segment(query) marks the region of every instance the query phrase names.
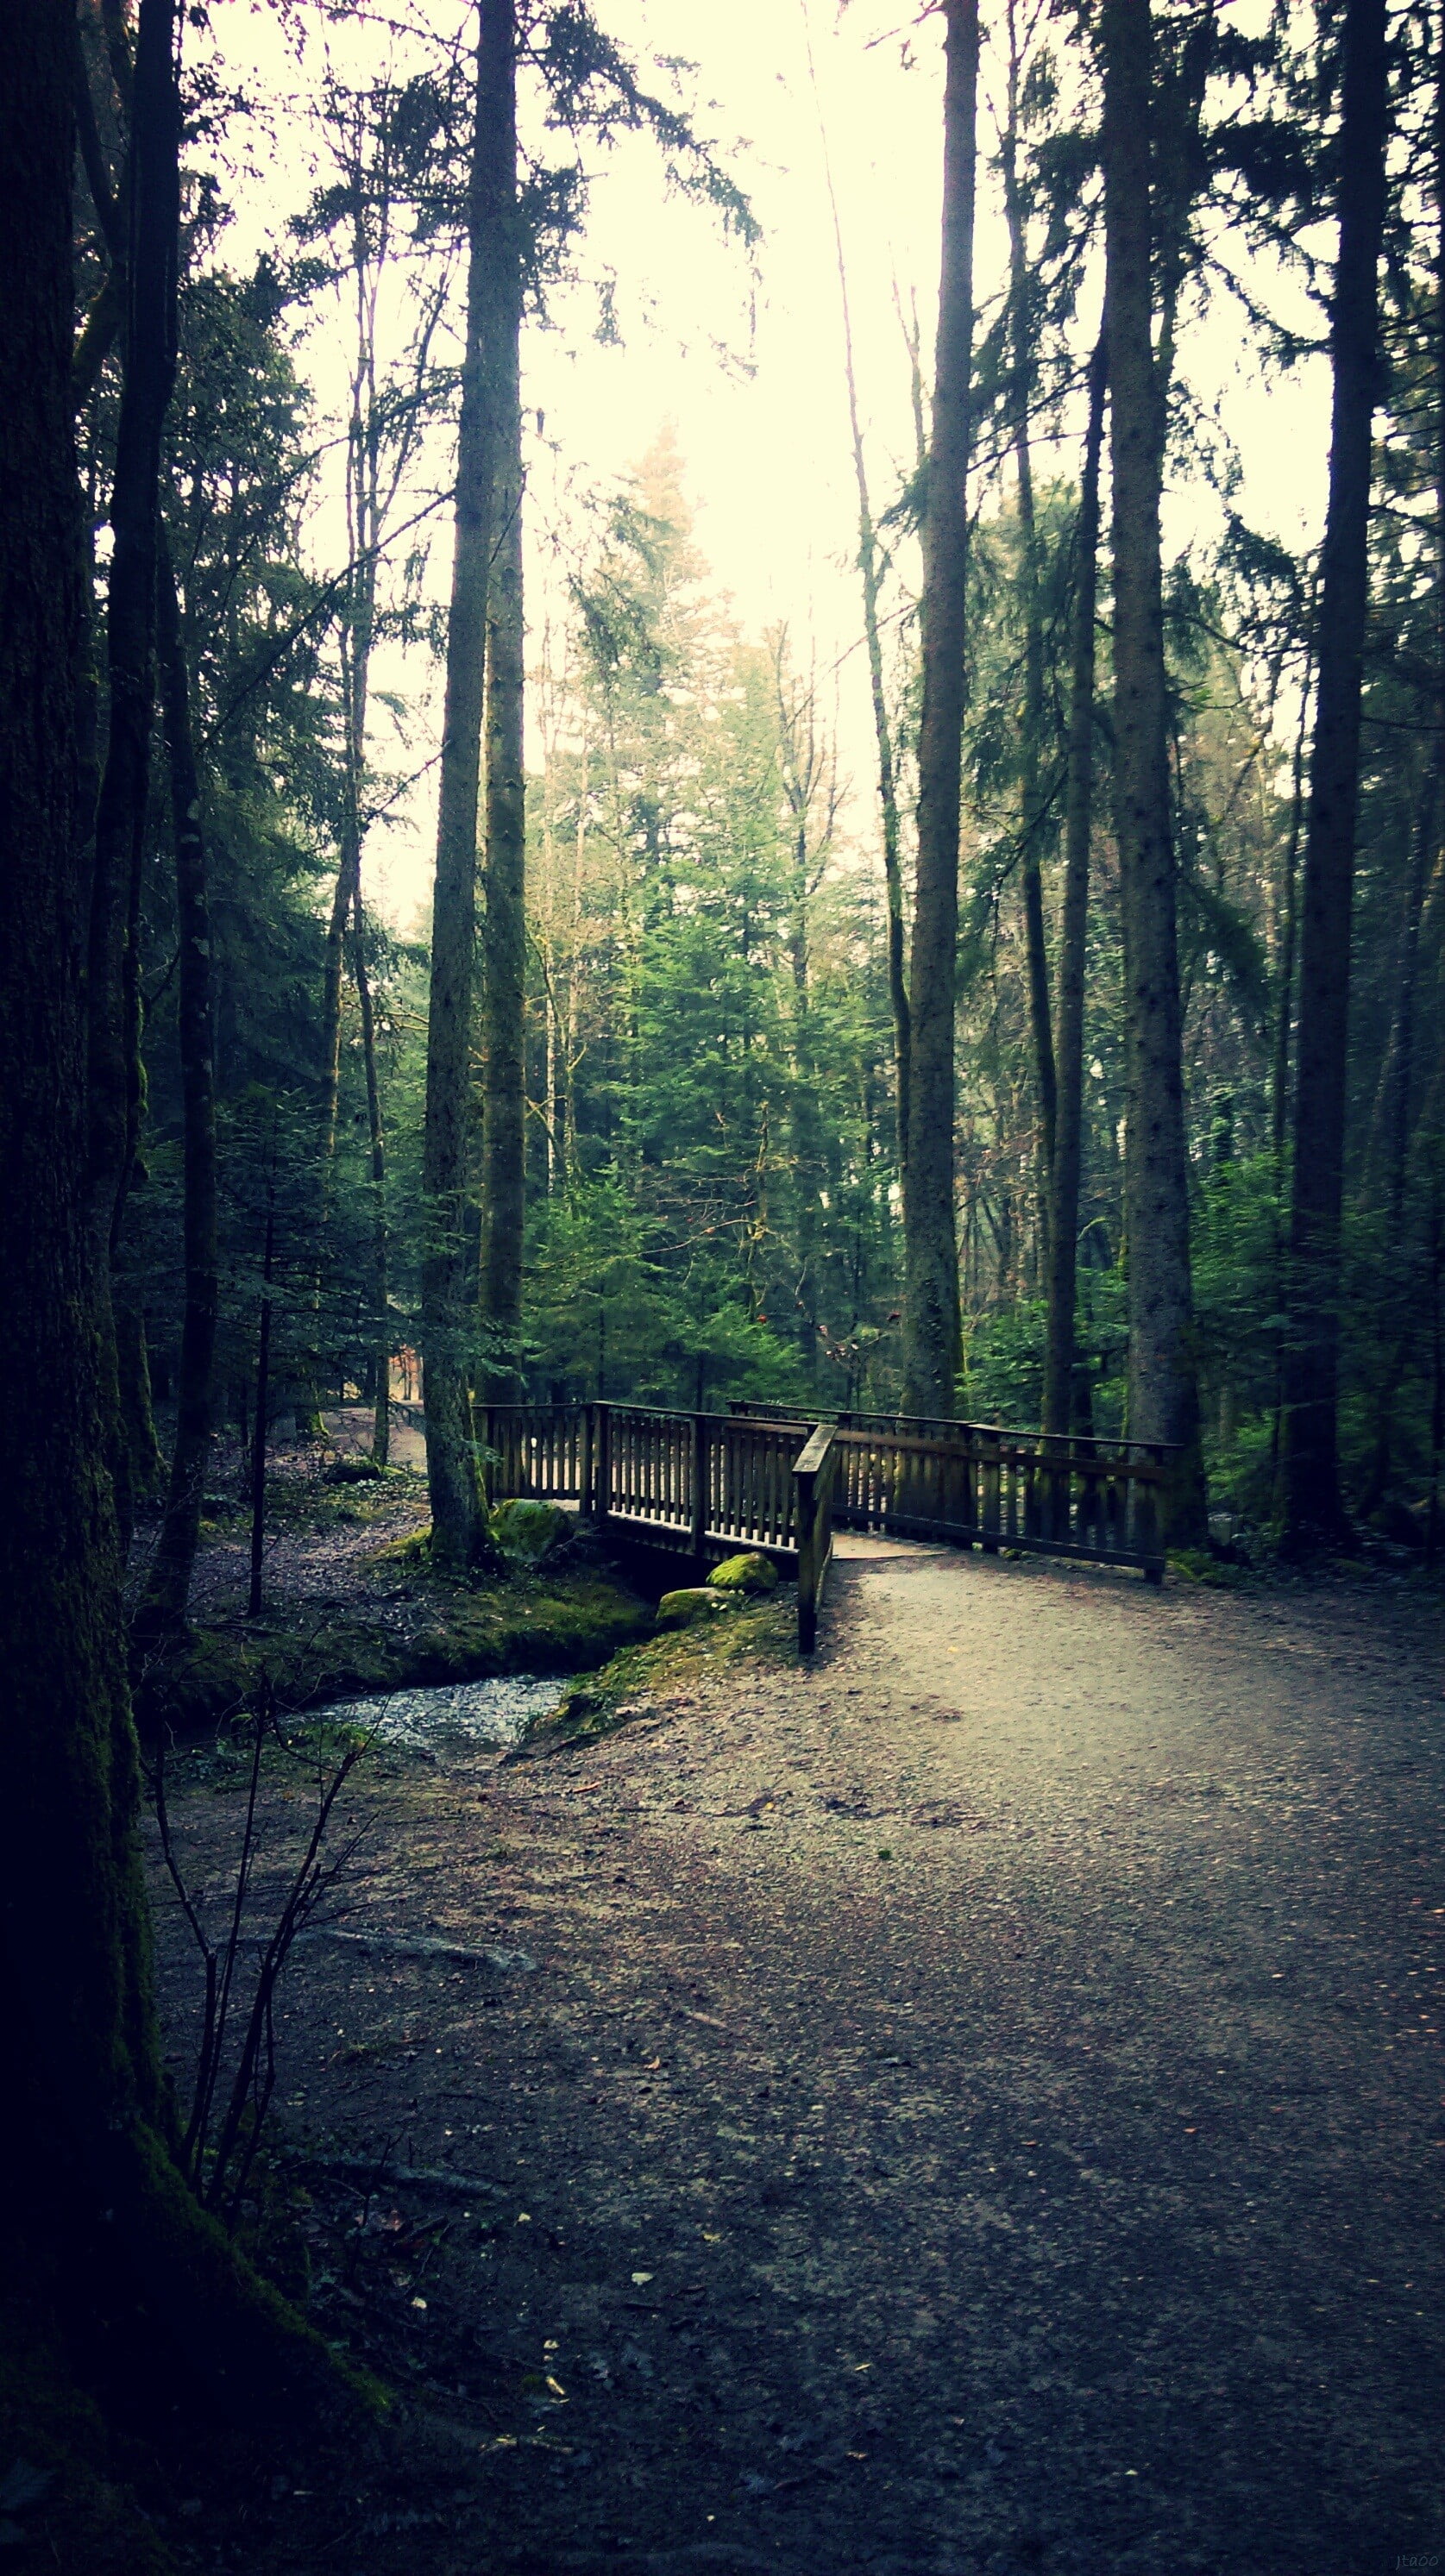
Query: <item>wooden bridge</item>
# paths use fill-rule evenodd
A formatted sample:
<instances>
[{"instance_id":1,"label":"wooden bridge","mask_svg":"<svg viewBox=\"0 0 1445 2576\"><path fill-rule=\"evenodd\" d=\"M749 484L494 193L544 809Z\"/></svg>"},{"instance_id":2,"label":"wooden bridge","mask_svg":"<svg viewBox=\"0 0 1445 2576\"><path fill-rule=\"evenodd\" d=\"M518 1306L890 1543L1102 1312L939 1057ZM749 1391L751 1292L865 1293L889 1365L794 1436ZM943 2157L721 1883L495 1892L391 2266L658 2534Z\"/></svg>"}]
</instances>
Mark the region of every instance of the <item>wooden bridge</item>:
<instances>
[{"instance_id":1,"label":"wooden bridge","mask_svg":"<svg viewBox=\"0 0 1445 2576\"><path fill-rule=\"evenodd\" d=\"M799 1650L811 1652L835 1526L971 1547L1057 1555L1136 1568L1157 1584L1164 1571L1160 1490L1171 1454L1160 1445L1022 1433L958 1421L845 1414L815 1424L777 1408L740 1405L723 1414L596 1402L479 1406L476 1423L492 1499L521 1496L575 1503L584 1516L619 1538L700 1563L755 1549L799 1579Z\"/></svg>"}]
</instances>

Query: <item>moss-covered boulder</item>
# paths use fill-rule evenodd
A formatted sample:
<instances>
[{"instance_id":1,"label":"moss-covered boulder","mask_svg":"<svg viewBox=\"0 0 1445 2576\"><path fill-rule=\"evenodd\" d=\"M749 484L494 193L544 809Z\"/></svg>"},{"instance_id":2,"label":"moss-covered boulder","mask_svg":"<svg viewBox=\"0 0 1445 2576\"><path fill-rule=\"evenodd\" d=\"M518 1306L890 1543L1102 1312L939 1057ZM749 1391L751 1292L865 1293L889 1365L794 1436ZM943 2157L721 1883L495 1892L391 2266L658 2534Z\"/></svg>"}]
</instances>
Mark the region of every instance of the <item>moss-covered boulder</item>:
<instances>
[{"instance_id":1,"label":"moss-covered boulder","mask_svg":"<svg viewBox=\"0 0 1445 2576\"><path fill-rule=\"evenodd\" d=\"M726 1559L713 1568L707 1579L709 1588L724 1593L765 1594L776 1590L780 1576L772 1561L758 1552L744 1552Z\"/></svg>"},{"instance_id":2,"label":"moss-covered boulder","mask_svg":"<svg viewBox=\"0 0 1445 2576\"><path fill-rule=\"evenodd\" d=\"M699 1620L715 1614L726 1606L726 1597L704 1587L688 1587L671 1591L663 1595L658 1605L656 1624L662 1630L687 1628Z\"/></svg>"},{"instance_id":3,"label":"moss-covered boulder","mask_svg":"<svg viewBox=\"0 0 1445 2576\"><path fill-rule=\"evenodd\" d=\"M551 1555L572 1536L572 1526L568 1515L553 1503L514 1497L499 1504L490 1515L491 1534L505 1554L536 1565Z\"/></svg>"}]
</instances>

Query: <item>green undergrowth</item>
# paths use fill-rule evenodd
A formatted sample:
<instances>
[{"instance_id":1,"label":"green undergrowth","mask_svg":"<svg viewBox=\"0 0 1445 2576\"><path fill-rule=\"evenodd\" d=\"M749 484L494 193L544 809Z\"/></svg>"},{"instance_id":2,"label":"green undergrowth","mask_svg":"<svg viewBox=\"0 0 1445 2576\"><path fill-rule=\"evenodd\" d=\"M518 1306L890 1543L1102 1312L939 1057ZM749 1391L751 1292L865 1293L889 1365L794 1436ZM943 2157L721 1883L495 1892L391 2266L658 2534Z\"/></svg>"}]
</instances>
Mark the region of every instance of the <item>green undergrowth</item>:
<instances>
[{"instance_id":1,"label":"green undergrowth","mask_svg":"<svg viewBox=\"0 0 1445 2576\"><path fill-rule=\"evenodd\" d=\"M152 1661L135 1676L136 1711L145 1730L211 1728L255 1703L263 1681L269 1682L278 1710L297 1710L392 1690L520 1673L578 1672L603 1663L651 1627L651 1606L611 1576L589 1572L516 1575L502 1585L453 1585L434 1579L418 1585L417 1618L403 1631L361 1604L311 1612L295 1606L258 1619L197 1626L177 1649Z\"/></svg>"},{"instance_id":2,"label":"green undergrowth","mask_svg":"<svg viewBox=\"0 0 1445 2576\"><path fill-rule=\"evenodd\" d=\"M796 1657L796 1603L790 1589L782 1595L760 1599L738 1598L726 1611L700 1625L627 1644L601 1668L572 1685L555 1713L533 1723L508 1758L513 1761L548 1754L600 1739L632 1721L652 1715L657 1701L747 1660L790 1664Z\"/></svg>"},{"instance_id":3,"label":"green undergrowth","mask_svg":"<svg viewBox=\"0 0 1445 2576\"><path fill-rule=\"evenodd\" d=\"M1237 1589L1250 1584L1254 1569L1245 1563L1233 1562L1203 1549L1169 1550L1166 1561L1169 1575L1212 1588Z\"/></svg>"}]
</instances>

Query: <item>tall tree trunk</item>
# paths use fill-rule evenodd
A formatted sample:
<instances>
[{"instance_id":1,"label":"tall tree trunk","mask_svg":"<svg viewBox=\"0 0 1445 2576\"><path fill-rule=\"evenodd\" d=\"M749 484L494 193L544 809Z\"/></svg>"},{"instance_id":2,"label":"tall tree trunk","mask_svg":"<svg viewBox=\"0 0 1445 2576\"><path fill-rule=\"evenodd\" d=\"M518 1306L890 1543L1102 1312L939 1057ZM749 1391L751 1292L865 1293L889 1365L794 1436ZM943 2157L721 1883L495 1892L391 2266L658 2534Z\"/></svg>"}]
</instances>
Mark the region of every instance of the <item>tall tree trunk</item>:
<instances>
[{"instance_id":1,"label":"tall tree trunk","mask_svg":"<svg viewBox=\"0 0 1445 2576\"><path fill-rule=\"evenodd\" d=\"M1087 423L1079 505L1074 534L1075 581L1065 826L1065 874L1058 977L1058 1088L1051 1220L1048 1249L1047 1324L1042 1425L1047 1433L1066 1434L1074 1427L1075 1331L1078 1223L1082 1166L1085 979L1092 824L1100 464L1107 375L1107 344L1102 334L1090 361Z\"/></svg>"},{"instance_id":2,"label":"tall tree trunk","mask_svg":"<svg viewBox=\"0 0 1445 2576\"><path fill-rule=\"evenodd\" d=\"M109 1251L118 1228L133 1131L137 1077L130 1050L137 962L131 953L143 853L153 695L152 665L161 436L175 371L175 306L179 203L179 110L174 67L174 0L142 0L137 26L126 237L124 367L111 506L112 552L108 579L106 641L109 702L107 746L96 812L89 950L89 1185L95 1240Z\"/></svg>"},{"instance_id":3,"label":"tall tree trunk","mask_svg":"<svg viewBox=\"0 0 1445 2576\"><path fill-rule=\"evenodd\" d=\"M359 886L355 897L353 964L360 1014L367 1099L373 1206L373 1277L375 1386L372 1455L378 1465L389 1463L390 1383L392 1348L389 1314L389 1253L386 1196L386 1153L375 1043L375 1021L365 953L365 919Z\"/></svg>"},{"instance_id":4,"label":"tall tree trunk","mask_svg":"<svg viewBox=\"0 0 1445 2576\"><path fill-rule=\"evenodd\" d=\"M1160 534L1160 495L1165 423L1163 391L1153 349L1151 158L1153 34L1150 0L1106 0L1103 16L1106 303L1113 495L1115 809L1125 933L1128 1130L1125 1183L1130 1329L1129 1428L1132 1438L1177 1444L1178 1456L1166 1495L1165 1533L1173 1544L1201 1544L1208 1539L1192 1329L1187 1148L1184 1118L1174 856L1168 763Z\"/></svg>"},{"instance_id":5,"label":"tall tree trunk","mask_svg":"<svg viewBox=\"0 0 1445 2576\"><path fill-rule=\"evenodd\" d=\"M508 284L510 289L488 632L481 1315L488 1337L482 1373L499 1399L520 1393L520 1325L525 1216L525 1014L526 918L524 716L525 685L520 378L521 274L514 243Z\"/></svg>"},{"instance_id":6,"label":"tall tree trunk","mask_svg":"<svg viewBox=\"0 0 1445 2576\"><path fill-rule=\"evenodd\" d=\"M1292 771L1291 821L1286 845L1282 911L1278 947L1278 988L1271 1075L1271 1140L1277 1190L1283 1195L1285 1172L1285 1150L1289 1124L1291 1043L1294 1023L1295 981L1298 923L1298 855L1305 810L1304 769L1313 658L1312 644L1303 679Z\"/></svg>"},{"instance_id":7,"label":"tall tree trunk","mask_svg":"<svg viewBox=\"0 0 1445 2576\"><path fill-rule=\"evenodd\" d=\"M8 1329L28 1361L12 1388L8 1507L0 1518L0 1591L7 1607L0 1840L0 1972L7 2001L5 2122L0 2127L0 2254L7 2279L75 2323L109 2314L113 2370L137 2321L153 2373L158 2331L185 2352L188 2378L229 2390L228 2404L289 2403L331 2369L325 2352L250 2275L189 2193L174 2159L174 2128L153 2003L139 1828L139 1775L126 1686L116 1527L104 1455L115 1390L101 1314L105 1245L91 1220L86 1165L83 816L77 793L77 675L82 646L82 550L70 401L74 11L68 0L31 0L7 29L6 78L0 85L0 219L9 265L0 311L0 415L6 426L6 472L0 479L0 894L8 931L0 949L0 1293Z\"/></svg>"},{"instance_id":8,"label":"tall tree trunk","mask_svg":"<svg viewBox=\"0 0 1445 2576\"><path fill-rule=\"evenodd\" d=\"M212 937L199 778L192 732L188 676L173 565L162 528L157 595L159 664L171 783L179 940L178 1029L183 1098L184 1238L184 1305L177 1392L177 1418L165 1516L134 1627L137 1645L146 1649L184 1625L199 1532L212 1437L214 1359L218 1316L217 1194Z\"/></svg>"},{"instance_id":9,"label":"tall tree trunk","mask_svg":"<svg viewBox=\"0 0 1445 2576\"><path fill-rule=\"evenodd\" d=\"M1044 786L1045 655L1041 569L1032 468L1030 415L1037 369L1023 196L1018 170L1021 65L1014 0L1009 1L1008 113L1002 153L1006 221L1010 247L1009 328L1013 444L1020 534L1020 584L1024 630L1024 691L1020 712L1021 864L1030 1019L1039 1110L1041 1183L1039 1200L1048 1234L1057 1114L1057 1079L1051 1018L1042 868L1050 802Z\"/></svg>"},{"instance_id":10,"label":"tall tree trunk","mask_svg":"<svg viewBox=\"0 0 1445 2576\"><path fill-rule=\"evenodd\" d=\"M274 1131L263 1252L262 1287L259 1311L254 1416L251 1461L251 1513L248 1616L256 1618L262 1614L266 1511L266 1479L270 1408L270 1360L273 1314L272 1284L275 1236L274 1186L275 1182L275 1143Z\"/></svg>"},{"instance_id":11,"label":"tall tree trunk","mask_svg":"<svg viewBox=\"0 0 1445 2576\"><path fill-rule=\"evenodd\" d=\"M501 450L510 297L505 268L515 253L515 16L513 0L480 0L474 126L469 186L467 324L457 465L455 535L440 781L427 1049L423 1169L426 1232L421 1275L421 1328L428 1469L434 1549L438 1560L459 1570L494 1555L487 1535L472 1427L468 1372L466 1222L480 762L495 477Z\"/></svg>"},{"instance_id":12,"label":"tall tree trunk","mask_svg":"<svg viewBox=\"0 0 1445 2576\"><path fill-rule=\"evenodd\" d=\"M1445 782L1445 11L1442 7L1436 34L1434 137L1436 239L1435 276L1434 462L1435 468L1435 737L1418 794L1401 928L1396 990L1388 1042L1378 1085L1367 1172L1373 1162L1377 1136L1382 1160L1384 1310L1390 1317L1374 1395L1374 1438L1361 1509L1371 1514L1385 1497L1391 1478L1395 1402L1411 1349L1418 1282L1407 1248L1407 1192L1422 935L1427 892L1439 859Z\"/></svg>"},{"instance_id":13,"label":"tall tree trunk","mask_svg":"<svg viewBox=\"0 0 1445 2576\"><path fill-rule=\"evenodd\" d=\"M906 929L895 753L884 678L879 607L883 571L872 509L858 396L851 323L851 305L841 226L826 135L820 112L825 172L832 218L843 327L845 380L858 510L859 545L858 556L877 764L886 897L888 985L893 1026L896 1113L900 1178L907 1166L911 1072L911 1023L905 963Z\"/></svg>"},{"instance_id":14,"label":"tall tree trunk","mask_svg":"<svg viewBox=\"0 0 1445 2576\"><path fill-rule=\"evenodd\" d=\"M946 58L941 282L934 396L923 526L922 655L923 696L919 744L918 854L910 981L912 1035L908 1156L904 1177L905 1260L904 1401L913 1414L953 1415L960 1339L954 1175L955 1011L967 570L967 481L972 429L973 256L979 27L976 0L944 0Z\"/></svg>"},{"instance_id":15,"label":"tall tree trunk","mask_svg":"<svg viewBox=\"0 0 1445 2576\"><path fill-rule=\"evenodd\" d=\"M1328 506L1321 569L1317 692L1302 896L1299 1013L1280 1502L1283 1546L1304 1555L1344 1535L1337 1424L1340 1271L1353 880L1358 801L1362 666L1368 603L1368 544L1373 414L1378 391L1378 270L1385 210L1388 101L1385 0L1346 0L1343 27L1342 114L1336 145L1339 238L1331 313L1333 392Z\"/></svg>"},{"instance_id":16,"label":"tall tree trunk","mask_svg":"<svg viewBox=\"0 0 1445 2576\"><path fill-rule=\"evenodd\" d=\"M152 664L161 435L175 370L175 302L179 207L179 109L174 66L174 0L141 0L131 101L130 167L124 237L102 168L96 168L100 220L123 245L124 362L111 507L112 544L106 611L108 742L95 813L88 950L88 1202L95 1243L108 1268L116 1248L138 1139L141 1096L138 932L153 702ZM118 1421L110 1460L125 1545L133 1516L129 1452ZM101 1329L114 1340L108 1290L101 1306Z\"/></svg>"}]
</instances>

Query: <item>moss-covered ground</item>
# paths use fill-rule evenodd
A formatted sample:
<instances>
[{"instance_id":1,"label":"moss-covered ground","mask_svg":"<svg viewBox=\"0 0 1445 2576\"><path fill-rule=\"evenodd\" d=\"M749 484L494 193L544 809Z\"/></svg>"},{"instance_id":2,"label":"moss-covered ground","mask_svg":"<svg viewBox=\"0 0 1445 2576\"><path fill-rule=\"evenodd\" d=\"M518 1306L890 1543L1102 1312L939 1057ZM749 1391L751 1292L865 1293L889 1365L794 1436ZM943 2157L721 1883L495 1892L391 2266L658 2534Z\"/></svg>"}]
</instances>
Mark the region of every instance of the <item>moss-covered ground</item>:
<instances>
[{"instance_id":1,"label":"moss-covered ground","mask_svg":"<svg viewBox=\"0 0 1445 2576\"><path fill-rule=\"evenodd\" d=\"M323 1452L280 1460L269 1481L262 1610L248 1615L249 1533L242 1502L223 1477L209 1503L192 1596L194 1615L188 1636L134 1674L142 1731L203 1732L254 1704L264 1679L277 1705L290 1711L397 1689L513 1674L587 1672L651 1630L653 1607L584 1535L540 1565L516 1557L502 1581L459 1582L436 1573L430 1563L424 1482L404 1469L363 1481L331 1482L337 1465Z\"/></svg>"}]
</instances>

